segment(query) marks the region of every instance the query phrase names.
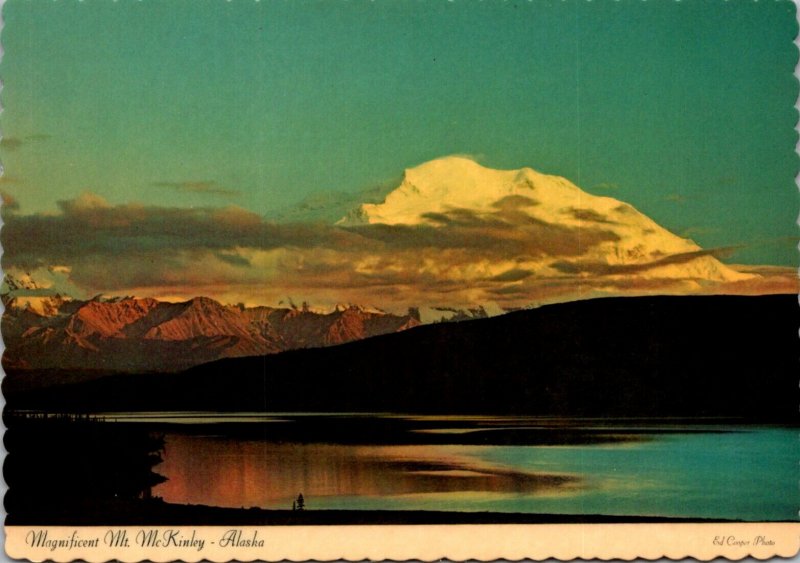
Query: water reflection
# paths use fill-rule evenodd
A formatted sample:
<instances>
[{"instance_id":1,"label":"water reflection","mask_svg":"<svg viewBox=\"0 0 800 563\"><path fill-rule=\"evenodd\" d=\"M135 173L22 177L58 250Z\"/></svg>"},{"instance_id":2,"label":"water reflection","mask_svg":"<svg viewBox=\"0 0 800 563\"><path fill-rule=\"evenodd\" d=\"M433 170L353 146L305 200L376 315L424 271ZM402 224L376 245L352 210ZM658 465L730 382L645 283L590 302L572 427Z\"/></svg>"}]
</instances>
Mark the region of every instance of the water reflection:
<instances>
[{"instance_id":1,"label":"water reflection","mask_svg":"<svg viewBox=\"0 0 800 563\"><path fill-rule=\"evenodd\" d=\"M165 462L158 469L170 479L153 491L167 502L236 507L288 508L301 490L307 498L334 497L380 497L434 493L521 493L532 494L579 488L580 480L571 474L524 472L481 460L473 455L475 448L460 446L362 446L310 443L280 443L261 441L234 441L214 437L171 434L166 436Z\"/></svg>"},{"instance_id":2,"label":"water reflection","mask_svg":"<svg viewBox=\"0 0 800 563\"><path fill-rule=\"evenodd\" d=\"M634 515L766 521L796 521L798 499L796 467L800 449L796 428L758 427L666 421L604 421L489 417L418 417L240 413L104 413L87 416L4 413L7 426L5 476L11 488L5 499L10 518L29 522L74 522L77 514L95 518L149 504L142 501L162 475L170 479L152 489L153 494L175 504L289 509L300 491L305 495L309 509L470 511L514 513Z\"/></svg>"}]
</instances>

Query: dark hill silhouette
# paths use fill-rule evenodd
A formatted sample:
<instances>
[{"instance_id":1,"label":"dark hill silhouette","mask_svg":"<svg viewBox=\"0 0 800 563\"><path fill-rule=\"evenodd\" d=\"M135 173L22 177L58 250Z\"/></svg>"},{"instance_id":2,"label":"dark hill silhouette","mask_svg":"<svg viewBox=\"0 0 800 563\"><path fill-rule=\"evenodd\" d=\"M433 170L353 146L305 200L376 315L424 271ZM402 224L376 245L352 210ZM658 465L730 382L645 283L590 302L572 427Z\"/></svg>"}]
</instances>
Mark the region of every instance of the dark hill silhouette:
<instances>
[{"instance_id":1,"label":"dark hill silhouette","mask_svg":"<svg viewBox=\"0 0 800 563\"><path fill-rule=\"evenodd\" d=\"M749 297L727 296L612 298L565 303L473 321L430 325L333 347L292 351L270 356L224 359L175 374L119 375L83 383L6 395L12 408L112 410L163 409L329 412L361 412L487 413L578 416L741 417L748 421L797 422L800 309L795 295Z\"/></svg>"}]
</instances>

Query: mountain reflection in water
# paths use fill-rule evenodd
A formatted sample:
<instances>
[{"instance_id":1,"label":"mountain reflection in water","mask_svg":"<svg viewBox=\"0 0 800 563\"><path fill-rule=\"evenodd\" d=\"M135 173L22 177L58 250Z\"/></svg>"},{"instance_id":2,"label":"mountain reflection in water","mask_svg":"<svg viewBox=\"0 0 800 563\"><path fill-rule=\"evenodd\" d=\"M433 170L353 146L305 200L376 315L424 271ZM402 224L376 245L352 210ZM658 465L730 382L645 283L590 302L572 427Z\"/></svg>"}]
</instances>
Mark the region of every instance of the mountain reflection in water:
<instances>
[{"instance_id":1,"label":"mountain reflection in water","mask_svg":"<svg viewBox=\"0 0 800 563\"><path fill-rule=\"evenodd\" d=\"M566 419L522 417L279 414L270 422L216 423L210 416L205 424L175 424L165 428L164 460L157 470L169 479L152 490L169 503L290 509L294 498L302 491L308 510L415 510L558 514L598 514L763 521L794 520L799 496L796 487L796 461L800 448L793 428L745 426L721 419Z\"/></svg>"},{"instance_id":2,"label":"mountain reflection in water","mask_svg":"<svg viewBox=\"0 0 800 563\"><path fill-rule=\"evenodd\" d=\"M172 434L166 436L166 456L159 470L170 479L155 489L154 494L162 496L167 502L236 507L258 506L272 508L287 508L300 491L308 498L331 497L379 497L427 493L483 492L488 493L551 493L580 487L579 478L568 474L523 472L483 461L470 455L473 448L466 446L359 446L313 443L309 444L227 440L221 438Z\"/></svg>"},{"instance_id":3,"label":"mountain reflection in water","mask_svg":"<svg viewBox=\"0 0 800 563\"><path fill-rule=\"evenodd\" d=\"M11 517L18 522L70 521L71 514L100 514L119 509L119 500L129 500L134 507L163 509L192 504L214 507L256 507L288 510L302 491L308 510L492 512L510 514L643 516L754 521L796 521L800 494L797 488L797 461L800 451L796 427L742 425L723 419L566 419L533 417L423 416L360 414L154 412L92 414L80 416L5 412L9 453L4 470L10 489L5 501ZM146 503L152 488L152 494L168 503Z\"/></svg>"}]
</instances>

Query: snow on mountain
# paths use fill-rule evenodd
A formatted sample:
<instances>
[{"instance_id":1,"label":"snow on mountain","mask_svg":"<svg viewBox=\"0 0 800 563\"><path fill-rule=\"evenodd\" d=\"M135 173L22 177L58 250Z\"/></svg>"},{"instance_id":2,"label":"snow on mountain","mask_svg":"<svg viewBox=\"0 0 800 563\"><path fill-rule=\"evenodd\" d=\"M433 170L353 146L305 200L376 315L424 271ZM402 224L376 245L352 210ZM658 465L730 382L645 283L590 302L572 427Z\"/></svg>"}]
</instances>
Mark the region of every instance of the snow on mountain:
<instances>
[{"instance_id":1,"label":"snow on mountain","mask_svg":"<svg viewBox=\"0 0 800 563\"><path fill-rule=\"evenodd\" d=\"M32 270L26 270L11 266L5 271L0 288L0 295L15 297L67 296L73 298L82 298L85 294L69 279L70 267L54 265L47 267L39 267Z\"/></svg>"},{"instance_id":2,"label":"snow on mountain","mask_svg":"<svg viewBox=\"0 0 800 563\"><path fill-rule=\"evenodd\" d=\"M380 203L364 203L337 222L342 226L377 225L428 227L442 231L461 228L508 229L518 227L518 236L528 232L533 251L526 256L515 256L513 261L497 261L489 267L493 275L526 270L541 276L575 275L632 276L642 278L691 279L715 282L752 279L754 275L738 272L723 264L692 241L673 234L628 204L614 198L591 195L564 178L540 173L530 168L514 170L498 170L487 168L467 158L447 156L407 170L400 185Z\"/></svg>"},{"instance_id":3,"label":"snow on mountain","mask_svg":"<svg viewBox=\"0 0 800 563\"><path fill-rule=\"evenodd\" d=\"M420 323L416 318L369 311L353 306L323 315L309 310L265 307L248 308L224 305L210 298L199 297L180 303L163 302L149 298L97 298L86 301L64 301L47 316L29 308L7 307L3 322L3 334L7 348L2 361L7 368L60 368L128 370L176 370L225 357L260 355L298 348L328 346L410 328Z\"/></svg>"},{"instance_id":4,"label":"snow on mountain","mask_svg":"<svg viewBox=\"0 0 800 563\"><path fill-rule=\"evenodd\" d=\"M478 318L548 302L580 299L595 295L626 295L642 293L710 293L727 284L761 279L760 274L727 266L692 241L669 232L629 204L613 198L590 195L564 178L543 174L532 169L494 170L462 157L444 157L407 170L396 188L355 208L337 223L342 229L355 231L346 254L299 249L291 251L319 272L340 269L341 278L332 278L343 302L323 310L291 302L285 308L229 306L202 296L179 303L129 297L82 299L65 266L7 272L1 292L6 311L3 321L4 365L37 368L174 369L226 357L265 354L298 348L327 346L410 328L424 322ZM353 305L348 300L359 299L408 314L390 314L378 308Z\"/></svg>"},{"instance_id":5,"label":"snow on mountain","mask_svg":"<svg viewBox=\"0 0 800 563\"><path fill-rule=\"evenodd\" d=\"M71 297L58 295L50 296L42 296L34 295L32 296L26 296L8 297L4 298L4 306L8 309L17 309L26 310L41 317L49 317L58 315L64 304L72 301Z\"/></svg>"},{"instance_id":6,"label":"snow on mountain","mask_svg":"<svg viewBox=\"0 0 800 563\"><path fill-rule=\"evenodd\" d=\"M19 275L7 274L3 280L4 292L11 292L34 291L43 289L36 280L35 281L29 272L23 272Z\"/></svg>"},{"instance_id":7,"label":"snow on mountain","mask_svg":"<svg viewBox=\"0 0 800 563\"><path fill-rule=\"evenodd\" d=\"M51 280L26 271L14 271L6 273L0 286L0 296L2 296L3 306L8 310L24 311L28 314L41 317L50 317L58 315L63 305L72 301L70 296L59 292L59 290Z\"/></svg>"}]
</instances>

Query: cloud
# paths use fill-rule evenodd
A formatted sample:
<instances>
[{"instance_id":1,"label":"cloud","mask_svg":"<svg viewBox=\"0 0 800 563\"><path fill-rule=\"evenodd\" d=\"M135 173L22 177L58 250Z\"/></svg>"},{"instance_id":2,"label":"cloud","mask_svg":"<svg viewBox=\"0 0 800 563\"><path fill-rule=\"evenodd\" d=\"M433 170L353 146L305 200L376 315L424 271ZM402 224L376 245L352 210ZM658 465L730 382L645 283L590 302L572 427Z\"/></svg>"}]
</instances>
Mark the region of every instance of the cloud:
<instances>
[{"instance_id":1,"label":"cloud","mask_svg":"<svg viewBox=\"0 0 800 563\"><path fill-rule=\"evenodd\" d=\"M239 267L247 267L251 266L251 262L246 258L239 254L233 253L219 252L215 254L216 258L228 264Z\"/></svg>"},{"instance_id":2,"label":"cloud","mask_svg":"<svg viewBox=\"0 0 800 563\"><path fill-rule=\"evenodd\" d=\"M551 254L575 256L584 253L586 249L601 243L618 240L618 236L609 231L587 227L579 231L565 226L549 224L519 212L498 211L490 214L480 214L464 209L453 209L444 213L429 213L422 216L434 224L410 225L398 225L376 224L342 227L346 231L357 234L366 239L379 242L389 248L400 250L418 248L469 250L478 255L505 258L519 256L533 257Z\"/></svg>"},{"instance_id":3,"label":"cloud","mask_svg":"<svg viewBox=\"0 0 800 563\"><path fill-rule=\"evenodd\" d=\"M0 190L0 198L2 198L2 210L6 212L15 212L19 210L19 203L17 199L12 195L5 191Z\"/></svg>"},{"instance_id":4,"label":"cloud","mask_svg":"<svg viewBox=\"0 0 800 563\"><path fill-rule=\"evenodd\" d=\"M520 281L528 278L534 273L533 271L519 268L514 268L501 273L491 278L491 281L500 282L511 282Z\"/></svg>"},{"instance_id":5,"label":"cloud","mask_svg":"<svg viewBox=\"0 0 800 563\"><path fill-rule=\"evenodd\" d=\"M229 197L237 197L242 194L240 191L226 188L220 186L214 181L189 181L173 182L164 181L160 182L154 182L152 186L171 189L179 192Z\"/></svg>"},{"instance_id":6,"label":"cloud","mask_svg":"<svg viewBox=\"0 0 800 563\"><path fill-rule=\"evenodd\" d=\"M384 201L386 196L402 182L402 177L396 177L358 191L325 191L312 194L289 207L273 213L272 218L285 222L319 222L334 223L352 212L364 203L379 203Z\"/></svg>"},{"instance_id":7,"label":"cloud","mask_svg":"<svg viewBox=\"0 0 800 563\"><path fill-rule=\"evenodd\" d=\"M616 221L609 220L606 216L591 209L570 207L564 211L574 218L578 220L596 223L612 224L617 224Z\"/></svg>"},{"instance_id":8,"label":"cloud","mask_svg":"<svg viewBox=\"0 0 800 563\"><path fill-rule=\"evenodd\" d=\"M23 141L21 139L14 137L3 137L0 141L0 149L11 152L15 151L23 145Z\"/></svg>"},{"instance_id":9,"label":"cloud","mask_svg":"<svg viewBox=\"0 0 800 563\"><path fill-rule=\"evenodd\" d=\"M664 201L666 201L678 204L683 204L687 201L687 197L681 194L675 193L669 194L664 196Z\"/></svg>"},{"instance_id":10,"label":"cloud","mask_svg":"<svg viewBox=\"0 0 800 563\"><path fill-rule=\"evenodd\" d=\"M57 202L60 213L10 216L2 233L7 262L23 265L60 262L62 257L77 260L122 260L154 254L158 259L166 260L185 252L210 252L229 264L242 265L242 261L235 258L237 248L249 248L262 250L324 247L345 250L349 248L370 246L368 241L359 235L321 224L279 224L267 222L256 214L237 206L181 208L149 206L138 203L113 205L97 194L85 193L76 198Z\"/></svg>"},{"instance_id":11,"label":"cloud","mask_svg":"<svg viewBox=\"0 0 800 563\"><path fill-rule=\"evenodd\" d=\"M0 184L18 184L23 181L16 177L3 172L0 178Z\"/></svg>"},{"instance_id":12,"label":"cloud","mask_svg":"<svg viewBox=\"0 0 800 563\"><path fill-rule=\"evenodd\" d=\"M539 205L539 202L530 197L519 195L509 195L498 200L492 204L493 207L502 211L513 211L534 206Z\"/></svg>"},{"instance_id":13,"label":"cloud","mask_svg":"<svg viewBox=\"0 0 800 563\"><path fill-rule=\"evenodd\" d=\"M346 293L349 301L360 302L357 293L369 294L372 303L405 290L410 299L417 300L422 292L447 299L457 294L476 296L490 285L518 280L531 275L513 263L547 255L578 256L594 245L616 240L616 234L588 227L579 233L559 225L547 225L530 217L517 208L533 204L523 199L507 199L489 214L454 208L436 216L433 225L365 225L348 227L319 223L275 223L237 206L181 208L152 206L136 203L114 205L94 193L84 193L73 199L58 202L59 213L9 214L2 234L5 264L28 268L58 263L72 267L71 278L91 292L127 292L131 288L227 284L234 286L267 284L291 294Z\"/></svg>"},{"instance_id":14,"label":"cloud","mask_svg":"<svg viewBox=\"0 0 800 563\"><path fill-rule=\"evenodd\" d=\"M3 269L5 274L18 280L27 280L34 283L27 285L18 285L13 291L14 296L46 296L58 294L67 295L77 298L85 298L89 296L70 279L71 268L63 265L53 265L51 266L28 269L10 268ZM9 290L7 277L3 281L4 288Z\"/></svg>"},{"instance_id":15,"label":"cloud","mask_svg":"<svg viewBox=\"0 0 800 563\"><path fill-rule=\"evenodd\" d=\"M723 255L733 247L666 255L646 263L613 265L590 260L594 248L619 242L619 236L607 229L600 217L578 229L537 220L523 211L536 203L522 198L506 198L485 213L456 208L426 215L428 222L417 226L376 224L348 226L308 222L275 223L238 206L181 208L147 205L140 203L113 204L88 191L73 199L58 201L58 213L7 214L1 236L5 252L2 265L30 270L59 264L59 272L88 294L104 293L183 297L206 295L231 302L274 303L289 294L316 303L372 303L402 311L409 306L439 305L460 308L490 303L509 308L581 296L654 291L698 291L697 281L645 279L645 274L664 266L686 264L703 257ZM754 283L737 291L756 291Z\"/></svg>"},{"instance_id":16,"label":"cloud","mask_svg":"<svg viewBox=\"0 0 800 563\"><path fill-rule=\"evenodd\" d=\"M7 136L0 139L0 150L11 152L18 150L26 144L33 142L39 142L49 140L52 136L45 134L33 134L22 137L15 137Z\"/></svg>"},{"instance_id":17,"label":"cloud","mask_svg":"<svg viewBox=\"0 0 800 563\"><path fill-rule=\"evenodd\" d=\"M58 207L67 215L74 215L86 212L91 212L97 210L111 210L112 206L105 198L91 192L84 192L76 198L71 200L62 200L57 202Z\"/></svg>"},{"instance_id":18,"label":"cloud","mask_svg":"<svg viewBox=\"0 0 800 563\"><path fill-rule=\"evenodd\" d=\"M610 264L598 262L555 262L551 266L562 273L571 274L591 274L597 276L614 276L626 274L637 274L671 265L686 264L700 258L707 257L723 258L728 256L742 247L738 246L729 246L710 249L704 249L695 251L672 254L651 262L630 264Z\"/></svg>"}]
</instances>

